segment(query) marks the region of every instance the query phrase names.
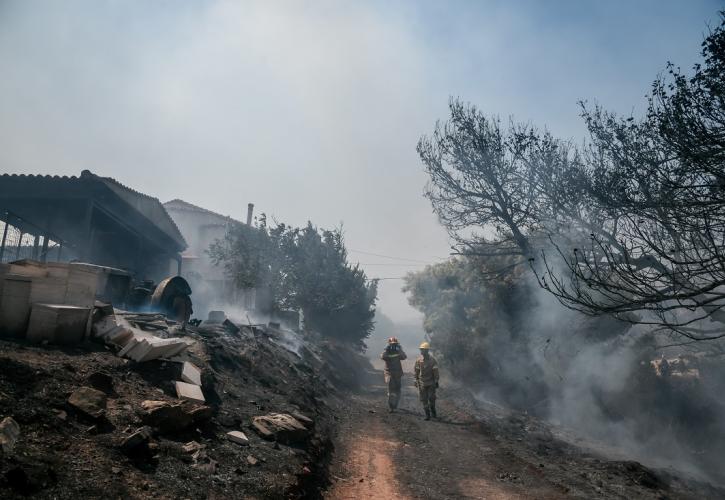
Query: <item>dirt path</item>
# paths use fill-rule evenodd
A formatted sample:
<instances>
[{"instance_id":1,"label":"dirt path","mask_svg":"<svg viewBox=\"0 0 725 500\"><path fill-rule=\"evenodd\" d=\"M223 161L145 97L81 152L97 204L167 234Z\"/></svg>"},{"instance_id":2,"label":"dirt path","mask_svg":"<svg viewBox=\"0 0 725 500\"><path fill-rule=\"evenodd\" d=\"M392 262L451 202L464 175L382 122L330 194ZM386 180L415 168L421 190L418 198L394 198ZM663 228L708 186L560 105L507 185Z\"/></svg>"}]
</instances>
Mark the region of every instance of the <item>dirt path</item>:
<instances>
[{"instance_id":1,"label":"dirt path","mask_svg":"<svg viewBox=\"0 0 725 500\"><path fill-rule=\"evenodd\" d=\"M366 391L350 396L336 409L339 430L331 470L332 484L324 494L328 500L351 499L573 499L680 499L725 498L725 490L672 471L649 469L634 461L610 457L566 442L554 436L547 424L525 414L520 414L498 407L482 407L469 401L454 389L443 388L439 393L439 421L424 421L416 393L409 380L405 384L400 410L392 414L387 412L385 391L380 373Z\"/></svg>"},{"instance_id":2,"label":"dirt path","mask_svg":"<svg viewBox=\"0 0 725 500\"><path fill-rule=\"evenodd\" d=\"M560 498L564 493L561 487L549 483L540 468L524 462L502 449L486 434L478 431L476 421L442 399L439 404L440 421L424 421L412 388L406 388L399 412L388 414L385 404L385 392L383 386L373 386L368 392L352 397L340 420L341 428L337 454L332 469L333 485L324 497L330 499L406 499L419 498L442 499L535 499Z\"/></svg>"}]
</instances>

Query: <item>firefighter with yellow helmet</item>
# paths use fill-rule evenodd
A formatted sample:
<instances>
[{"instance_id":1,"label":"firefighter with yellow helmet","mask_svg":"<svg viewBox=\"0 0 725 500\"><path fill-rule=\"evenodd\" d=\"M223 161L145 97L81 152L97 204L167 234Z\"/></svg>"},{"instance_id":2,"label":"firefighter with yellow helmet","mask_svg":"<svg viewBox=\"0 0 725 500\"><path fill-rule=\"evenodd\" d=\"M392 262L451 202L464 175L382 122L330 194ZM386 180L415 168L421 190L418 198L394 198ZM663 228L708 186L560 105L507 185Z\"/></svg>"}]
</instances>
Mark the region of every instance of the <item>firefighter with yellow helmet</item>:
<instances>
[{"instance_id":1,"label":"firefighter with yellow helmet","mask_svg":"<svg viewBox=\"0 0 725 500\"><path fill-rule=\"evenodd\" d=\"M402 361L408 358L396 337L390 337L386 347L380 358L385 362L385 369L384 374L388 392L388 401L389 411L392 412L397 408L400 398L401 388L401 379L403 374Z\"/></svg>"},{"instance_id":2,"label":"firefighter with yellow helmet","mask_svg":"<svg viewBox=\"0 0 725 500\"><path fill-rule=\"evenodd\" d=\"M437 418L435 403L436 401L436 390L439 385L439 375L438 364L434 357L430 354L430 343L424 342L419 346L421 356L416 360L414 370L415 380L415 384L419 391L420 399L426 415L425 420L430 420L431 416Z\"/></svg>"}]
</instances>

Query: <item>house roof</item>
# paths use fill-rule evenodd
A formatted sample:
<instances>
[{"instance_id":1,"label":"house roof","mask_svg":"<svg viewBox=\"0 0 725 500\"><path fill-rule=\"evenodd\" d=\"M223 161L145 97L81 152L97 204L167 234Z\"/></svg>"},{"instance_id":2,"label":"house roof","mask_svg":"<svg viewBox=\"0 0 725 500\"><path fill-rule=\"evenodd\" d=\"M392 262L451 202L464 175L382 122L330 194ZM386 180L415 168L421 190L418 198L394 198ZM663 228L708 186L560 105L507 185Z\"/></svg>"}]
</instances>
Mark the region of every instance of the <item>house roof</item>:
<instances>
[{"instance_id":1,"label":"house roof","mask_svg":"<svg viewBox=\"0 0 725 500\"><path fill-rule=\"evenodd\" d=\"M243 224L242 222L229 216L226 216L193 204L180 199L173 199L163 204L167 210L174 210L199 213L209 215L218 218L221 223L232 223Z\"/></svg>"},{"instance_id":2,"label":"house roof","mask_svg":"<svg viewBox=\"0 0 725 500\"><path fill-rule=\"evenodd\" d=\"M180 230L159 199L142 193L124 185L111 177L101 177L94 174L87 170L83 170L80 178L94 178L102 182L118 196L128 204L132 206L168 235L184 247L186 247L186 242Z\"/></svg>"},{"instance_id":3,"label":"house roof","mask_svg":"<svg viewBox=\"0 0 725 500\"><path fill-rule=\"evenodd\" d=\"M10 174L0 175L0 195L15 198L27 196L26 192L34 195L40 192L50 193L55 197L87 197L100 196L99 200L107 199L106 194L93 194L101 192L105 189L105 193L109 191L124 204L128 206L140 217L145 219L174 242L182 250L187 247L185 239L173 220L158 199L137 191L122 184L113 178L99 176L85 169L80 176L65 176Z\"/></svg>"}]
</instances>

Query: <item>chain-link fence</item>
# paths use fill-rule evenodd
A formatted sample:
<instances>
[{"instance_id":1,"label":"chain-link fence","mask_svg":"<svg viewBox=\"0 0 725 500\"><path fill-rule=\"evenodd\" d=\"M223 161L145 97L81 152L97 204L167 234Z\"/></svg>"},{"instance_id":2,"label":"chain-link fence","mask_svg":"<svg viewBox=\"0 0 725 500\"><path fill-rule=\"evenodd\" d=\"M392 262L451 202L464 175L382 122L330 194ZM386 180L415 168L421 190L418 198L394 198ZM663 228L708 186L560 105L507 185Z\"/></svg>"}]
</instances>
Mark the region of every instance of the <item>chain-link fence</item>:
<instances>
[{"instance_id":1,"label":"chain-link fence","mask_svg":"<svg viewBox=\"0 0 725 500\"><path fill-rule=\"evenodd\" d=\"M63 245L60 238L55 237L34 224L21 218L9 211L0 209L0 262L5 263L23 259L30 259L42 261L61 261L63 256Z\"/></svg>"}]
</instances>

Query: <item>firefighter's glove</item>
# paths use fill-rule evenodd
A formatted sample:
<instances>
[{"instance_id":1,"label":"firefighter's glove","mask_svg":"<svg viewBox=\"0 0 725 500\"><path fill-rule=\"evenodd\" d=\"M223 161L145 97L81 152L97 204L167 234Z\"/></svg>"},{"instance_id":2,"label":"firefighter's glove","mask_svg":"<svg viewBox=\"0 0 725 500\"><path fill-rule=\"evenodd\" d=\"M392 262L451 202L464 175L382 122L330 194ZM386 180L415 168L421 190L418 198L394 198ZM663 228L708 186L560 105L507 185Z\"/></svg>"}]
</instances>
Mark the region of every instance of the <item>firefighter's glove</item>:
<instances>
[{"instance_id":1,"label":"firefighter's glove","mask_svg":"<svg viewBox=\"0 0 725 500\"><path fill-rule=\"evenodd\" d=\"M439 388L439 384L437 381L435 384L435 388L437 389Z\"/></svg>"}]
</instances>

